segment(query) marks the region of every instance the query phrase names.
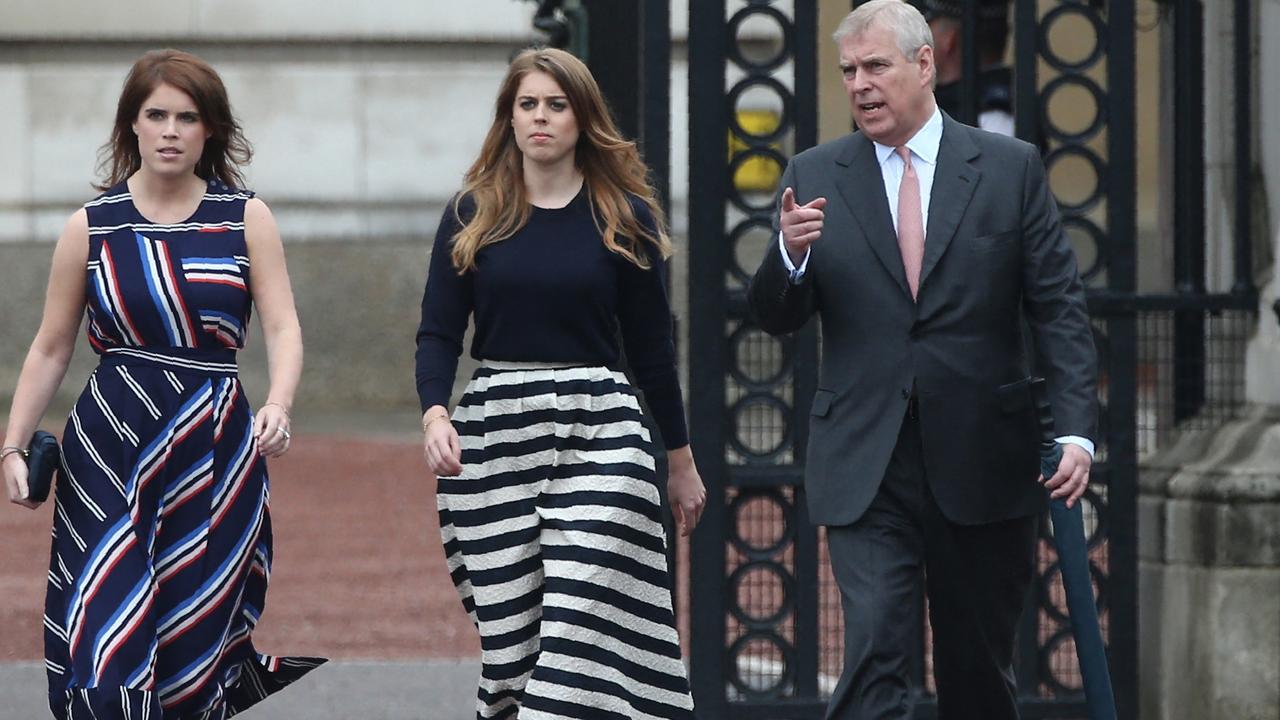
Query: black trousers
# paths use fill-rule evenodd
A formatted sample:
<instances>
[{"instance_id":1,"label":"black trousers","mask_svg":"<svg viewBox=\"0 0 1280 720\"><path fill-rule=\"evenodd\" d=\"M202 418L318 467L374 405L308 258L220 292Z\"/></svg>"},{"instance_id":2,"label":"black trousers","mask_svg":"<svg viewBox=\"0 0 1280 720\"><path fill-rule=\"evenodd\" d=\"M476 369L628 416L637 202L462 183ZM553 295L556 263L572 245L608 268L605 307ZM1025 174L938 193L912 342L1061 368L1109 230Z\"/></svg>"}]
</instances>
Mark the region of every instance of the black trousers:
<instances>
[{"instance_id":1,"label":"black trousers","mask_svg":"<svg viewBox=\"0 0 1280 720\"><path fill-rule=\"evenodd\" d=\"M828 527L829 552L834 575L841 592L845 626L844 668L827 710L828 720L898 720L912 717L915 660L924 649L920 628L922 594L927 593L940 720L1017 720L1016 693L1012 667L1016 628L1035 569L1037 516L974 526L959 525L946 520L933 497L924 469L919 422L910 414L904 421L892 458L876 496L866 513L852 525Z\"/></svg>"}]
</instances>

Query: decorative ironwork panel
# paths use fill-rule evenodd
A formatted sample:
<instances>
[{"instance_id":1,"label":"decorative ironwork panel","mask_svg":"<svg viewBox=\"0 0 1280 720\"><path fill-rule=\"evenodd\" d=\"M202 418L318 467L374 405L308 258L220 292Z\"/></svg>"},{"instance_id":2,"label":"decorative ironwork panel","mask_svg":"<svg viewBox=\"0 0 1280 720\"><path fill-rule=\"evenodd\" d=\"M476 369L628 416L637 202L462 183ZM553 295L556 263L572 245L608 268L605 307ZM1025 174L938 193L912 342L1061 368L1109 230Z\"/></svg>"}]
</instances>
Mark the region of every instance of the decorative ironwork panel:
<instances>
[{"instance_id":1,"label":"decorative ironwork panel","mask_svg":"<svg viewBox=\"0 0 1280 720\"><path fill-rule=\"evenodd\" d=\"M708 717L750 717L753 709L818 698L818 532L806 519L800 463L805 445L805 421L816 378L816 331L812 329L787 338L772 338L750 322L746 300L747 283L773 239L772 219L777 183L793 150L813 145L816 139L815 2L802 0L794 2L702 0L690 4L691 211L690 226L691 434L699 466L709 483L709 506L693 542L691 581L694 656L691 676L700 713Z\"/></svg>"},{"instance_id":2,"label":"decorative ironwork panel","mask_svg":"<svg viewBox=\"0 0 1280 720\"><path fill-rule=\"evenodd\" d=\"M1015 24L1018 135L1042 146L1047 175L1060 209L1064 229L1075 251L1088 293L1134 293L1136 283L1134 53L1133 0L1094 2L1017 0ZM1133 314L1094 313L1094 331L1099 363L1100 424L1090 486L1083 500L1090 560L1103 631L1108 643L1120 717L1136 716L1136 459L1134 455L1137 329ZM1025 704L1054 703L1057 717L1085 717L1082 684L1048 521L1043 523L1032 609L1024 616L1018 669L1019 689Z\"/></svg>"}]
</instances>

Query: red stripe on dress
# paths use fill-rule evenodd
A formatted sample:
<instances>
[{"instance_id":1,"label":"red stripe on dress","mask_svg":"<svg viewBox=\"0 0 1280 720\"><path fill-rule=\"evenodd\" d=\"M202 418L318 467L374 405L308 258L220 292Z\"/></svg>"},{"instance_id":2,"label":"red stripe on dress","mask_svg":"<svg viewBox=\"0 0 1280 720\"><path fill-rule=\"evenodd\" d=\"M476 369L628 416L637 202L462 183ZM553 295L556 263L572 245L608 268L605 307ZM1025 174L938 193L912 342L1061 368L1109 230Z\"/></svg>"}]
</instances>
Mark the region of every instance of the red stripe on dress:
<instances>
[{"instance_id":1,"label":"red stripe on dress","mask_svg":"<svg viewBox=\"0 0 1280 720\"><path fill-rule=\"evenodd\" d=\"M227 285L241 289L245 289L245 284L243 280L221 279L214 279L194 278L188 277L188 282L192 283L215 284Z\"/></svg>"},{"instance_id":2,"label":"red stripe on dress","mask_svg":"<svg viewBox=\"0 0 1280 720\"><path fill-rule=\"evenodd\" d=\"M143 344L142 335L137 329L132 320L123 298L118 293L120 283L115 271L115 263L111 253L109 244L103 242L102 251L105 255L104 259L111 279L111 285L107 290L108 294L120 310L120 317L124 322L126 329L132 336L129 340L138 345Z\"/></svg>"},{"instance_id":3,"label":"red stripe on dress","mask_svg":"<svg viewBox=\"0 0 1280 720\"><path fill-rule=\"evenodd\" d=\"M167 246L156 242L156 248L164 261L160 268L166 275L167 284L171 292L171 298L176 301L177 307L181 315L180 319L183 324L188 341L195 347L197 335L194 327L191 322L190 314L186 306L185 300L177 282L177 272Z\"/></svg>"},{"instance_id":4,"label":"red stripe on dress","mask_svg":"<svg viewBox=\"0 0 1280 720\"><path fill-rule=\"evenodd\" d=\"M154 591L148 593L148 598L144 606L137 609L134 616L130 622L107 648L95 669L94 676L100 678L114 655L134 634L138 630L138 626L154 605Z\"/></svg>"},{"instance_id":5,"label":"red stripe on dress","mask_svg":"<svg viewBox=\"0 0 1280 720\"><path fill-rule=\"evenodd\" d=\"M100 569L87 592L83 595L79 606L82 608L81 615L87 615L88 607L109 576L125 557L130 549L136 544L137 536L133 533L128 533L125 542L114 550L115 557L108 566ZM84 626L83 617L73 633L69 644L70 654L74 656Z\"/></svg>"}]
</instances>

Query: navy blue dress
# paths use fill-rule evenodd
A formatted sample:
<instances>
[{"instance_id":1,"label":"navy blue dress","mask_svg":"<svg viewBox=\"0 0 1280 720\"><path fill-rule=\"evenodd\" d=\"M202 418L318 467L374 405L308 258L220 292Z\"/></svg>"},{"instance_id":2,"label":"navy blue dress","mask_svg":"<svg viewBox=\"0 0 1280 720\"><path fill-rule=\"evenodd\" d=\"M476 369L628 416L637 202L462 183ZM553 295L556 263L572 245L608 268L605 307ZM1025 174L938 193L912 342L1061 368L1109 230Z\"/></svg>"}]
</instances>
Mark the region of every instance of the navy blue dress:
<instances>
[{"instance_id":1,"label":"navy blue dress","mask_svg":"<svg viewBox=\"0 0 1280 720\"><path fill-rule=\"evenodd\" d=\"M251 408L236 374L236 351L244 346L252 301L243 212L251 195L211 181L201 205L185 223L155 224L141 216L123 182L87 204L89 243L87 278L88 341L101 359L69 417L63 436L64 472L56 490L52 548L44 624L50 707L57 719L218 719L231 716L305 674L323 659L270 657L256 652L249 638L263 610L272 552L266 467L253 438Z\"/></svg>"}]
</instances>

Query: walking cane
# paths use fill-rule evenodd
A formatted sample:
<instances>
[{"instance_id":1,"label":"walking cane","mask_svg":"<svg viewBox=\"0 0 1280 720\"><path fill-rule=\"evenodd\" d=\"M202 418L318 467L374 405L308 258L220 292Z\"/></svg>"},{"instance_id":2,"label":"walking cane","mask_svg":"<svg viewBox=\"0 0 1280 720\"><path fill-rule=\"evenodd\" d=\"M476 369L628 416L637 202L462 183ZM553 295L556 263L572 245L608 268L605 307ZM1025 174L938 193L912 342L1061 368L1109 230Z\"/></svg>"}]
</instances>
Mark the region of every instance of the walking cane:
<instances>
[{"instance_id":1,"label":"walking cane","mask_svg":"<svg viewBox=\"0 0 1280 720\"><path fill-rule=\"evenodd\" d=\"M1068 509L1064 498L1050 499L1050 515L1054 538L1085 695L1090 720L1116 720L1116 710L1106 654L1093 593L1081 502ZM1047 399L1044 378L1035 378L1032 382L1032 391L1041 433L1040 455L1042 474L1046 480L1055 474L1063 454L1055 438L1053 415Z\"/></svg>"}]
</instances>

